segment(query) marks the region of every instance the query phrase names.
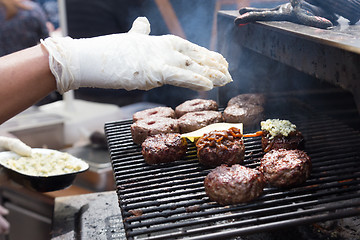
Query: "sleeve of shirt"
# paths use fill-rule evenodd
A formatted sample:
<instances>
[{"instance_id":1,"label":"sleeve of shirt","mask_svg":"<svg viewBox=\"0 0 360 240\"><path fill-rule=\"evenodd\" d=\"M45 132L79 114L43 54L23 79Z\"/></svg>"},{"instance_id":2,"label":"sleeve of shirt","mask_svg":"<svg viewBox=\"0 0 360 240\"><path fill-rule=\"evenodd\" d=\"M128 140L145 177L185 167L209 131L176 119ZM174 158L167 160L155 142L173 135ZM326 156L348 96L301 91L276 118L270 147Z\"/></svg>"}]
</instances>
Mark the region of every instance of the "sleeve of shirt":
<instances>
[{"instance_id":1,"label":"sleeve of shirt","mask_svg":"<svg viewBox=\"0 0 360 240\"><path fill-rule=\"evenodd\" d=\"M44 11L39 4L36 3L35 2L32 10L34 15L35 20L36 19L37 19L39 27L39 39L48 37L49 36L49 32L47 27L46 25L47 19L46 15Z\"/></svg>"}]
</instances>

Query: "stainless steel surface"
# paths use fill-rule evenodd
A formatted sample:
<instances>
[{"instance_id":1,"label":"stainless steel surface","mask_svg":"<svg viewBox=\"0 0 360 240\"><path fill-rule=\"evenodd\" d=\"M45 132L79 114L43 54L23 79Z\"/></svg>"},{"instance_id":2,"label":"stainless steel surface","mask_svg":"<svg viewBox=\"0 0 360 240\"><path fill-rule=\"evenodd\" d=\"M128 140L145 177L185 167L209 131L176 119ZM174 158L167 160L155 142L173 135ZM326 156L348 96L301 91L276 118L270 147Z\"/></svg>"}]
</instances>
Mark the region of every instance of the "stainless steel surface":
<instances>
[{"instance_id":1,"label":"stainless steel surface","mask_svg":"<svg viewBox=\"0 0 360 240\"><path fill-rule=\"evenodd\" d=\"M27 144L32 147L37 147L41 148L44 147L52 149L59 149L64 147L64 119L60 116L56 114L51 114L40 112L37 107L32 107L27 110L7 121L0 126L0 132L10 133L18 138Z\"/></svg>"},{"instance_id":2,"label":"stainless steel surface","mask_svg":"<svg viewBox=\"0 0 360 240\"><path fill-rule=\"evenodd\" d=\"M109 149L89 144L84 146L79 147L75 147L64 149L64 151L87 162L90 166L89 170L77 176L75 180L74 184L97 192L102 191L107 191L115 189L115 183L108 150Z\"/></svg>"}]
</instances>

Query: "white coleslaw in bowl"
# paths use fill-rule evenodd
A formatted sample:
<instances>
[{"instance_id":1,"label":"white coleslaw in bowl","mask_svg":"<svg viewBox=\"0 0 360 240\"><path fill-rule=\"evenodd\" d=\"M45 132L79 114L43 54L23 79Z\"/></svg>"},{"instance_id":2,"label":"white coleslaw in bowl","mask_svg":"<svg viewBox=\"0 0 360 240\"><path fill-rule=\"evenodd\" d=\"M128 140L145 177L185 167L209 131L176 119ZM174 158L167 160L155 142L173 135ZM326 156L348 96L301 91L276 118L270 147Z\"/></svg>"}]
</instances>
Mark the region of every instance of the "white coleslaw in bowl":
<instances>
[{"instance_id":1,"label":"white coleslaw in bowl","mask_svg":"<svg viewBox=\"0 0 360 240\"><path fill-rule=\"evenodd\" d=\"M46 149L34 148L30 157L19 156L18 154L11 152L0 152L0 164L7 168L25 175L34 176L39 176L46 177L66 174L80 172L87 170L89 166L86 162L71 155L67 153L54 150Z\"/></svg>"}]
</instances>

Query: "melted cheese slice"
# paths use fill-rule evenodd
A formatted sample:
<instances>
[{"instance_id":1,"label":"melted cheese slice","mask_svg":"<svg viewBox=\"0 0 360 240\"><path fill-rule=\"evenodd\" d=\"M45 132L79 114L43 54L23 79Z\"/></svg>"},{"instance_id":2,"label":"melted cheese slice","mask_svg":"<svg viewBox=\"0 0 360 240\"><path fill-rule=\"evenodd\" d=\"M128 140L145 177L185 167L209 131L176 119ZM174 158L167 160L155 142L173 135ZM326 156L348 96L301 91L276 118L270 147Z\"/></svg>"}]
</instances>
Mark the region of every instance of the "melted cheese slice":
<instances>
[{"instance_id":1,"label":"melted cheese slice","mask_svg":"<svg viewBox=\"0 0 360 240\"><path fill-rule=\"evenodd\" d=\"M191 142L195 142L198 138L202 137L205 133L216 130L227 130L232 127L235 127L241 130L241 134L243 134L243 124L241 123L214 123L192 132L186 133L181 135L181 137L189 139Z\"/></svg>"}]
</instances>

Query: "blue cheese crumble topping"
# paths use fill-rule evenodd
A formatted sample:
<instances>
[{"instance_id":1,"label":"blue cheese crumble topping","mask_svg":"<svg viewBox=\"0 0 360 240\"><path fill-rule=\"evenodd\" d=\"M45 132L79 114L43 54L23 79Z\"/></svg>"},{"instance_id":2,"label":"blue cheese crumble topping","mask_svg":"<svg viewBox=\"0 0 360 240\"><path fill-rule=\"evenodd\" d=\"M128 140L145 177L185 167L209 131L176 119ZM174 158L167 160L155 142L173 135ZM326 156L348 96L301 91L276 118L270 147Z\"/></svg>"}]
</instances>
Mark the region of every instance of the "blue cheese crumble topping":
<instances>
[{"instance_id":1,"label":"blue cheese crumble topping","mask_svg":"<svg viewBox=\"0 0 360 240\"><path fill-rule=\"evenodd\" d=\"M263 131L267 131L269 134L270 135L269 139L273 139L275 136L279 136L283 135L284 136L288 136L290 132L296 131L296 125L292 124L291 122L287 120L273 119L268 119L265 121L261 121L261 130Z\"/></svg>"}]
</instances>

